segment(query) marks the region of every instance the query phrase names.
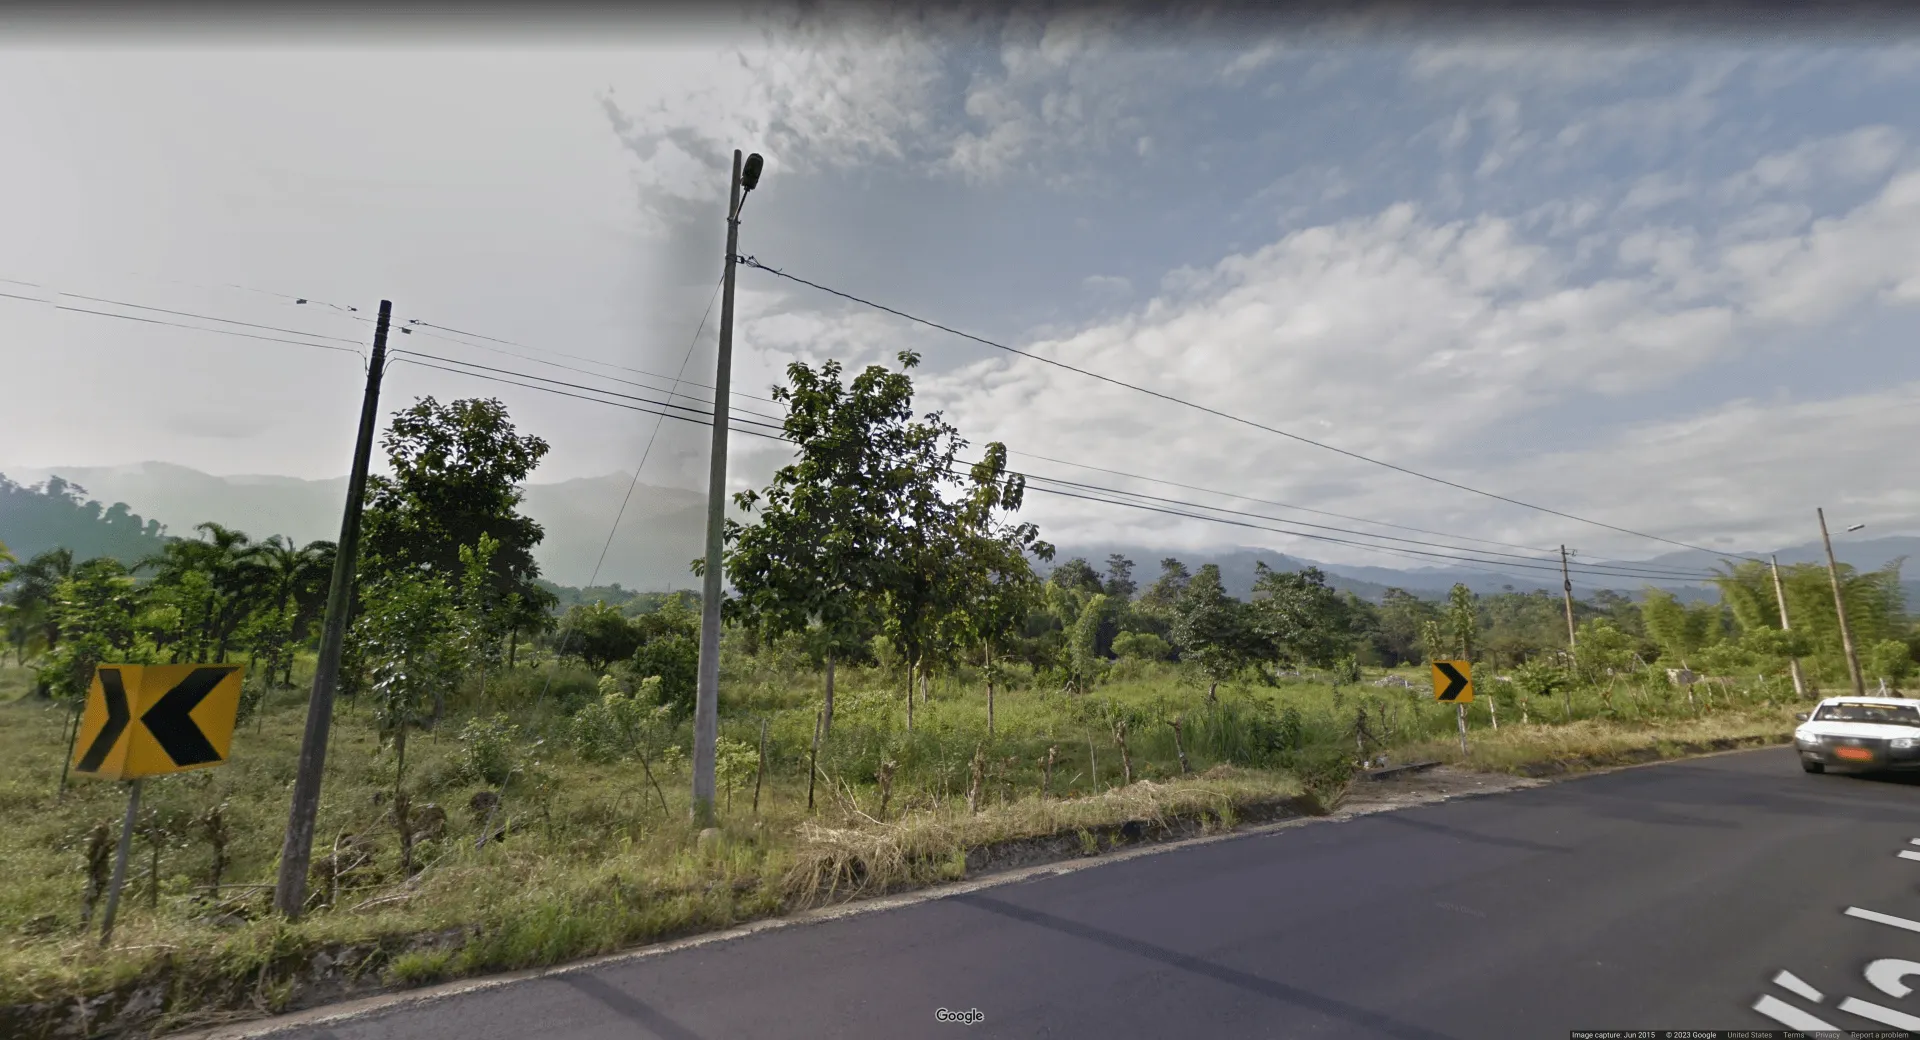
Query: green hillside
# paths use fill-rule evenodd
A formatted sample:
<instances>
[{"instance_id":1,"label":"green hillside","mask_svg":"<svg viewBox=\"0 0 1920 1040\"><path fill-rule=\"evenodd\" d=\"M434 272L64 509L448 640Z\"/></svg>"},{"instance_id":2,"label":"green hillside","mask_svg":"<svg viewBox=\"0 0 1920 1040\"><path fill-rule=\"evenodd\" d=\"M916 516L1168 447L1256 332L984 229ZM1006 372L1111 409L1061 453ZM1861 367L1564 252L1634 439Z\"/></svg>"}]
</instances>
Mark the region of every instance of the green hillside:
<instances>
[{"instance_id":1,"label":"green hillside","mask_svg":"<svg viewBox=\"0 0 1920 1040\"><path fill-rule=\"evenodd\" d=\"M35 485L22 485L0 473L0 540L22 561L49 549L69 548L77 560L107 555L129 565L158 552L168 539L164 525L141 517L121 501L108 506L87 497L86 489L54 475Z\"/></svg>"}]
</instances>

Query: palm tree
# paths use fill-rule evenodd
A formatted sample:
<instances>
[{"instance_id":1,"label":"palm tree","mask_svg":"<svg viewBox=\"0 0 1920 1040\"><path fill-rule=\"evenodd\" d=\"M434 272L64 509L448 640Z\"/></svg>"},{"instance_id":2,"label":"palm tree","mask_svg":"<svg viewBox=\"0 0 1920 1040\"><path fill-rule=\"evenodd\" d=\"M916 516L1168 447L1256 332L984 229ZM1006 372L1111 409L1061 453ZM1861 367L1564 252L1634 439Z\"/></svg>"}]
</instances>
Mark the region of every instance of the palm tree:
<instances>
[{"instance_id":1,"label":"palm tree","mask_svg":"<svg viewBox=\"0 0 1920 1040\"><path fill-rule=\"evenodd\" d=\"M52 650L58 646L60 634L52 609L58 585L73 571L73 552L66 548L56 548L36 554L25 563L12 565L7 571L4 601L9 610L8 634L15 647L17 662L24 664L28 646L37 635L43 643L42 650Z\"/></svg>"},{"instance_id":2,"label":"palm tree","mask_svg":"<svg viewBox=\"0 0 1920 1040\"><path fill-rule=\"evenodd\" d=\"M196 529L207 536L209 575L216 593L215 609L212 613L211 641L215 650L214 663L224 663L232 636L265 592L269 594L270 573L261 561L263 547L251 541L244 532L209 521L196 525Z\"/></svg>"},{"instance_id":3,"label":"palm tree","mask_svg":"<svg viewBox=\"0 0 1920 1040\"><path fill-rule=\"evenodd\" d=\"M271 601L273 614L283 626L274 634L267 674L270 680L276 674L284 674L282 685L291 685L291 670L294 648L319 608L323 607L327 579L331 572L334 547L332 542L317 541L296 549L290 539L275 534L256 545L253 561L261 581L261 592Z\"/></svg>"}]
</instances>

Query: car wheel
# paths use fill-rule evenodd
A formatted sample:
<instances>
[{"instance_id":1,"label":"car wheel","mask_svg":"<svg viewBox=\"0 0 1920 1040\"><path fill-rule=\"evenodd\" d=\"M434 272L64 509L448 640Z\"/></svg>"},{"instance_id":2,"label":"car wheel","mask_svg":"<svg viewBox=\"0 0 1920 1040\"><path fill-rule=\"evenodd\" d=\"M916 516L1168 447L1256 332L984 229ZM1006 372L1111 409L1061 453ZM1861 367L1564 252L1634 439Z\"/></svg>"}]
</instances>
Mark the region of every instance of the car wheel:
<instances>
[{"instance_id":1,"label":"car wheel","mask_svg":"<svg viewBox=\"0 0 1920 1040\"><path fill-rule=\"evenodd\" d=\"M1806 759L1802 759L1802 764L1803 770L1808 773L1819 774L1824 772L1824 764L1820 762Z\"/></svg>"}]
</instances>

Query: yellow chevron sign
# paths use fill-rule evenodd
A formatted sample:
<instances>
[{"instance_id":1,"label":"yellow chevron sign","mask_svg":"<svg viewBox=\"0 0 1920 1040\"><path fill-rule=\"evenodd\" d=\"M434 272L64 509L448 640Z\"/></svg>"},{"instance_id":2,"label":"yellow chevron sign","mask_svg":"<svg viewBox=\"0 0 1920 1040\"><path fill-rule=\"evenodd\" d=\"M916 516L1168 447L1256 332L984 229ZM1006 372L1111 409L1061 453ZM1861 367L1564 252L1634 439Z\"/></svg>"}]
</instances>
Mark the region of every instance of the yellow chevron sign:
<instances>
[{"instance_id":1,"label":"yellow chevron sign","mask_svg":"<svg viewBox=\"0 0 1920 1040\"><path fill-rule=\"evenodd\" d=\"M240 665L149 665L103 664L96 668L76 735L71 766L75 773L110 780L128 780L218 766L227 760L237 714L243 669Z\"/></svg>"},{"instance_id":2,"label":"yellow chevron sign","mask_svg":"<svg viewBox=\"0 0 1920 1040\"><path fill-rule=\"evenodd\" d=\"M1463 660L1434 661L1432 668L1435 699L1440 702L1461 704L1472 703L1473 691L1470 662Z\"/></svg>"}]
</instances>

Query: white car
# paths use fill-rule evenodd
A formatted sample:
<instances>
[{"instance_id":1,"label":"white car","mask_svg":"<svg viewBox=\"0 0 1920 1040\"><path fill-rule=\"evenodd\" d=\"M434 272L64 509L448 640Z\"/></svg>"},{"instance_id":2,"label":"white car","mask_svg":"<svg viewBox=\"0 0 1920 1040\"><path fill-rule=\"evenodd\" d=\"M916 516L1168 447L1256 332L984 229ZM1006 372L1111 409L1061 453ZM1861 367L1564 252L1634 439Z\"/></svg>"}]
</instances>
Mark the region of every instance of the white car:
<instances>
[{"instance_id":1,"label":"white car","mask_svg":"<svg viewBox=\"0 0 1920 1040\"><path fill-rule=\"evenodd\" d=\"M1835 697L1822 700L1810 714L1797 714L1800 723L1795 732L1795 742L1804 770L1819 774L1830 768L1866 771L1920 769L1920 701L1893 697Z\"/></svg>"}]
</instances>

